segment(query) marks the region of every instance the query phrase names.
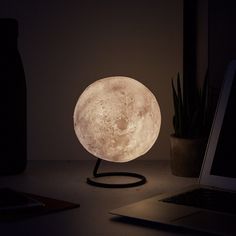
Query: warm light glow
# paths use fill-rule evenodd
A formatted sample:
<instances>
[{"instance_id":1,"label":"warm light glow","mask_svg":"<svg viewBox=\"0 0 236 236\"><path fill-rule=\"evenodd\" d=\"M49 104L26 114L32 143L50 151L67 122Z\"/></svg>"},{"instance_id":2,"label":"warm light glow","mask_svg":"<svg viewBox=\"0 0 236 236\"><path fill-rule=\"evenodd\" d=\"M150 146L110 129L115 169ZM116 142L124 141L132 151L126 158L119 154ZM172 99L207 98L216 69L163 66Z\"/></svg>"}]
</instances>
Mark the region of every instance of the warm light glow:
<instances>
[{"instance_id":1,"label":"warm light glow","mask_svg":"<svg viewBox=\"0 0 236 236\"><path fill-rule=\"evenodd\" d=\"M74 128L77 136L80 142L87 151L97 157L108 161L119 162L124 162L132 160L146 153L154 144L158 136L161 123L161 117L159 105L155 97L148 88L136 80L127 77L119 76L115 76L98 80L87 87L78 99L74 112Z\"/></svg>"}]
</instances>

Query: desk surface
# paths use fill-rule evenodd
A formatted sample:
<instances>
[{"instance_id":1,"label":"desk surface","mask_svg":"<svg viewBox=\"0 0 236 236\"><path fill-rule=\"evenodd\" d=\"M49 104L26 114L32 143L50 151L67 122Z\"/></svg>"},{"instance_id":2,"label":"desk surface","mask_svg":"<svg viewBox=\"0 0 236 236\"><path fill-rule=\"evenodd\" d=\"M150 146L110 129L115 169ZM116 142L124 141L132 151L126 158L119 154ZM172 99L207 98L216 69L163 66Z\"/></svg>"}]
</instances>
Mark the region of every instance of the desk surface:
<instances>
[{"instance_id":1,"label":"desk surface","mask_svg":"<svg viewBox=\"0 0 236 236\"><path fill-rule=\"evenodd\" d=\"M101 167L101 171L127 171L134 172L145 175L148 181L145 185L137 187L122 189L109 189L94 187L86 184L86 177L91 176L95 161L33 161L29 162L27 169L23 174L16 176L0 177L0 187L10 187L18 190L36 194L61 200L69 201L80 204L80 208L73 209L47 215L32 218L12 223L0 223L0 234L5 236L10 235L39 236L53 235L58 236L62 235L69 236L133 236L180 235L189 235L189 232L179 231L160 226L151 227L144 225L124 222L113 216L108 213L111 210L158 194L176 190L183 187L196 183L198 179L177 177L171 174L168 161L142 161L136 160L132 162L121 164L102 162ZM201 235L197 233L193 235Z\"/></svg>"}]
</instances>

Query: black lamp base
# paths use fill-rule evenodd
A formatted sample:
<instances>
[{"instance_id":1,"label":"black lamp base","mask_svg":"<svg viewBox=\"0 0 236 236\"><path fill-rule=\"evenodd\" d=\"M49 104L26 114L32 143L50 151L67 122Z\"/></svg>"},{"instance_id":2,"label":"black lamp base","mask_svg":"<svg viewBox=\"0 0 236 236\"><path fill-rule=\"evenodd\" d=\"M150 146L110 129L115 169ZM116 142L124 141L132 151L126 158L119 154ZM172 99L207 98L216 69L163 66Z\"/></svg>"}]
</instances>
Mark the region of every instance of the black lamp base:
<instances>
[{"instance_id":1,"label":"black lamp base","mask_svg":"<svg viewBox=\"0 0 236 236\"><path fill-rule=\"evenodd\" d=\"M93 171L93 177L91 178L87 178L87 183L94 186L98 187L111 188L123 188L134 187L142 185L146 183L147 182L146 178L142 175L136 173L124 172L113 172L97 173L98 168L101 162L101 159L98 159L96 163L95 167ZM137 181L129 183L119 183L113 184L96 181L96 179L100 178L101 177L108 177L111 176L123 176L132 177L138 179Z\"/></svg>"}]
</instances>

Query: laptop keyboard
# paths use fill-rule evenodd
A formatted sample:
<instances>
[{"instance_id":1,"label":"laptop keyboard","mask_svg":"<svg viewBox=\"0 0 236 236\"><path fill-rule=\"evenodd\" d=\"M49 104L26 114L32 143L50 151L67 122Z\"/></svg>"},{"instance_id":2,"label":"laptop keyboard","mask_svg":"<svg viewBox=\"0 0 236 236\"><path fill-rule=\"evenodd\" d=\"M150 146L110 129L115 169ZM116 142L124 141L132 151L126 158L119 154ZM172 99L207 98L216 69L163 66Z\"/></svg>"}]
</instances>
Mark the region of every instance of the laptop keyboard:
<instances>
[{"instance_id":1,"label":"laptop keyboard","mask_svg":"<svg viewBox=\"0 0 236 236\"><path fill-rule=\"evenodd\" d=\"M167 202L177 204L191 206L205 209L217 211L227 213L236 214L236 193L219 191L220 190L216 190L200 188L191 191L167 198L162 200L163 202Z\"/></svg>"}]
</instances>

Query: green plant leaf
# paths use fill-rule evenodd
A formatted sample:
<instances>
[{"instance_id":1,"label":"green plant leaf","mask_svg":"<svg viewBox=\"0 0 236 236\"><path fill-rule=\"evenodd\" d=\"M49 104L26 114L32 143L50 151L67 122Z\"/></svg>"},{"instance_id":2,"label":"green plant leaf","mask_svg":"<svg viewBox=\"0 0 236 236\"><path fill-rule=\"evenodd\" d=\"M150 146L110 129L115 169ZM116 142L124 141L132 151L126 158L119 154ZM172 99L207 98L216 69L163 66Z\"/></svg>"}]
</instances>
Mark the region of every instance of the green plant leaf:
<instances>
[{"instance_id":1,"label":"green plant leaf","mask_svg":"<svg viewBox=\"0 0 236 236\"><path fill-rule=\"evenodd\" d=\"M175 131L175 135L178 135L179 131L179 125L178 127L179 122L178 111L178 98L174 85L173 78L172 80L172 88L173 98L174 108L175 114L173 118L173 124Z\"/></svg>"},{"instance_id":2,"label":"green plant leaf","mask_svg":"<svg viewBox=\"0 0 236 236\"><path fill-rule=\"evenodd\" d=\"M184 80L181 81L181 78L178 72L177 77L176 87L175 87L173 78L171 82L172 84L172 88L174 107L173 126L175 131L175 135L179 137L188 138L196 138L203 137L207 134L209 129L207 129L210 123L208 113L208 96L209 90L208 73L207 71L202 88L199 89L196 85L191 88L191 93L186 86L183 86ZM182 81L182 86L180 85Z\"/></svg>"},{"instance_id":3,"label":"green plant leaf","mask_svg":"<svg viewBox=\"0 0 236 236\"><path fill-rule=\"evenodd\" d=\"M209 91L209 87L208 72L208 68L207 70L204 81L203 86L202 93L202 97L201 101L203 113L203 124L206 128L207 124L208 114L208 103Z\"/></svg>"}]
</instances>

